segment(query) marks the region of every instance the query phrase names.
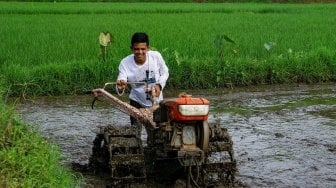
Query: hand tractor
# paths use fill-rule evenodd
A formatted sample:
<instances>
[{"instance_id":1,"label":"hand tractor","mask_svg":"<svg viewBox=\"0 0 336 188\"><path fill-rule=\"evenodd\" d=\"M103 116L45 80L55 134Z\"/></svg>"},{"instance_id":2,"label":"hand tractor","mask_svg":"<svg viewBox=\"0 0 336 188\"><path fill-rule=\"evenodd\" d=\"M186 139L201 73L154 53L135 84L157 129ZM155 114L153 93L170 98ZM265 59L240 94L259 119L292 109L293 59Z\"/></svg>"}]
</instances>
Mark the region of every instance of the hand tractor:
<instances>
[{"instance_id":1,"label":"hand tractor","mask_svg":"<svg viewBox=\"0 0 336 188\"><path fill-rule=\"evenodd\" d=\"M153 182L157 184L163 184L172 185L178 180L183 180L185 187L233 187L235 182L236 164L234 156L232 140L227 130L219 122L209 123L208 118L210 107L210 103L207 99L199 97L193 97L187 94L182 94L175 98L164 99L158 104L154 103L153 107L149 108L142 108L138 109L121 100L114 96L105 89L106 85L102 88L92 90L96 100L101 97L129 115L137 119L136 125L123 126L113 125L102 126L93 143L92 155L88 164L98 170L103 169L107 170L111 179L111 185L115 186L131 182ZM147 133L147 144L143 146L140 135L142 125L145 126Z\"/></svg>"}]
</instances>

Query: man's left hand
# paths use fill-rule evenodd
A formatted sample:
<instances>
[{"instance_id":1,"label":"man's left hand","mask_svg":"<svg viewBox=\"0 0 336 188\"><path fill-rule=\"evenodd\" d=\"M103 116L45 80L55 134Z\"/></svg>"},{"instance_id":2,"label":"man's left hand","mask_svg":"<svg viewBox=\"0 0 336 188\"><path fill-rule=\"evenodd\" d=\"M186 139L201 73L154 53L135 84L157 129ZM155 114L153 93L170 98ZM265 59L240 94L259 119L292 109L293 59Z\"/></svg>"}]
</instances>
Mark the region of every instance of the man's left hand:
<instances>
[{"instance_id":1,"label":"man's left hand","mask_svg":"<svg viewBox=\"0 0 336 188\"><path fill-rule=\"evenodd\" d=\"M155 95L157 95L154 97L159 97L161 92L161 86L158 84L157 83L154 87L155 91Z\"/></svg>"}]
</instances>

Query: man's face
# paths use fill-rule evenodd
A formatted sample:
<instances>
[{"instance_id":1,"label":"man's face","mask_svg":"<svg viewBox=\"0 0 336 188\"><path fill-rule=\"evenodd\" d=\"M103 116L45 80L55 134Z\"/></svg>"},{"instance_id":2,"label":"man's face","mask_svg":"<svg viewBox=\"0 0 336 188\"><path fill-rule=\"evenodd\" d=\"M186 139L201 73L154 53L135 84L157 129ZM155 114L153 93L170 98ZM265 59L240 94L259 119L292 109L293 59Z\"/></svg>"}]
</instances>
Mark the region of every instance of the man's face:
<instances>
[{"instance_id":1,"label":"man's face","mask_svg":"<svg viewBox=\"0 0 336 188\"><path fill-rule=\"evenodd\" d=\"M133 52L136 63L141 64L145 63L146 59L146 54L148 50L148 46L147 43L134 43L132 47L130 48L132 48L132 52Z\"/></svg>"}]
</instances>

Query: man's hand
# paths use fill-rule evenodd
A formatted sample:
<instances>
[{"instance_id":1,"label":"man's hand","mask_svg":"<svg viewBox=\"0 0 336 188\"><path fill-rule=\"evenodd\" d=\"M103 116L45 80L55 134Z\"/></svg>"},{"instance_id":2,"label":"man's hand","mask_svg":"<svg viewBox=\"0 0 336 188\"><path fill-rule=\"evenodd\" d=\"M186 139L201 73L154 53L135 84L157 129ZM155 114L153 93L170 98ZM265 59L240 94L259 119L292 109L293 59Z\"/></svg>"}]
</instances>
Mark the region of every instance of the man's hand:
<instances>
[{"instance_id":1,"label":"man's hand","mask_svg":"<svg viewBox=\"0 0 336 188\"><path fill-rule=\"evenodd\" d=\"M117 80L117 86L118 90L124 90L126 87L126 81L124 80Z\"/></svg>"},{"instance_id":2,"label":"man's hand","mask_svg":"<svg viewBox=\"0 0 336 188\"><path fill-rule=\"evenodd\" d=\"M159 97L161 92L161 86L158 84L157 83L154 87L155 90L154 94L155 92L155 97Z\"/></svg>"}]
</instances>

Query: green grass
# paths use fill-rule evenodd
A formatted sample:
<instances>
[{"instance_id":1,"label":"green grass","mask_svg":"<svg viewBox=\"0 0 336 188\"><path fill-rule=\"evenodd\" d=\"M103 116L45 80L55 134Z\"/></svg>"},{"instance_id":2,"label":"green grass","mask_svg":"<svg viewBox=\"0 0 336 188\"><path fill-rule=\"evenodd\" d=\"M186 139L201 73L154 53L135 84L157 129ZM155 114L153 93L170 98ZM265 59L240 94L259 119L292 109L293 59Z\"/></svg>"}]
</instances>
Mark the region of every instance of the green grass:
<instances>
[{"instance_id":1,"label":"green grass","mask_svg":"<svg viewBox=\"0 0 336 188\"><path fill-rule=\"evenodd\" d=\"M14 113L13 107L4 104L3 99L0 99L0 187L60 187L64 188L73 187L79 187L80 175L76 175L67 167L61 164L60 152L58 147L41 137L40 133L24 124ZM0 89L2 95L4 89Z\"/></svg>"},{"instance_id":2,"label":"green grass","mask_svg":"<svg viewBox=\"0 0 336 188\"><path fill-rule=\"evenodd\" d=\"M130 36L137 31L146 31L150 36L151 46L162 52L170 70L170 76L167 87L184 89L209 88L266 84L306 82L305 83L336 81L336 45L334 37L334 25L336 25L336 4L234 4L224 3L220 4L160 3L8 3L0 2L0 9L2 28L0 32L1 39L0 48L0 70L6 79L6 85L11 86L10 95L26 94L33 95L55 95L80 93L84 90L100 87L103 83L116 80L118 64L125 55L129 54ZM105 62L100 59L98 36L101 31L109 31L113 36L113 41L108 53L108 60ZM215 46L214 41L217 35L226 35L236 43L223 42L221 46ZM268 51L265 44L274 44Z\"/></svg>"}]
</instances>

